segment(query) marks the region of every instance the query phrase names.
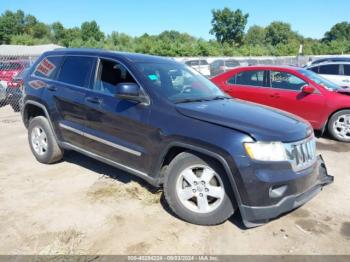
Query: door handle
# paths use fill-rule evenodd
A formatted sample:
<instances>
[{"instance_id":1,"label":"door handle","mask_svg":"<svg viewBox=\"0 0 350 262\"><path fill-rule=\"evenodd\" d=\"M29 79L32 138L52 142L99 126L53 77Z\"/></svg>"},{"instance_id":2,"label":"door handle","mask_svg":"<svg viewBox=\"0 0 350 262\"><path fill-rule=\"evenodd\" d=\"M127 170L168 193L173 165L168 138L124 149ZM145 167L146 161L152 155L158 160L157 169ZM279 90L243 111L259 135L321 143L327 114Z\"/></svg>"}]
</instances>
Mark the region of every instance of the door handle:
<instances>
[{"instance_id":1,"label":"door handle","mask_svg":"<svg viewBox=\"0 0 350 262\"><path fill-rule=\"evenodd\" d=\"M57 87L49 85L48 87L47 85L47 88L48 90L53 92L56 91L57 91Z\"/></svg>"},{"instance_id":2,"label":"door handle","mask_svg":"<svg viewBox=\"0 0 350 262\"><path fill-rule=\"evenodd\" d=\"M342 82L349 83L350 81L350 80L346 79L345 79L343 80L342 81Z\"/></svg>"},{"instance_id":3,"label":"door handle","mask_svg":"<svg viewBox=\"0 0 350 262\"><path fill-rule=\"evenodd\" d=\"M87 97L85 100L90 103L96 104L100 104L101 102L101 100L99 98L95 97Z\"/></svg>"}]
</instances>

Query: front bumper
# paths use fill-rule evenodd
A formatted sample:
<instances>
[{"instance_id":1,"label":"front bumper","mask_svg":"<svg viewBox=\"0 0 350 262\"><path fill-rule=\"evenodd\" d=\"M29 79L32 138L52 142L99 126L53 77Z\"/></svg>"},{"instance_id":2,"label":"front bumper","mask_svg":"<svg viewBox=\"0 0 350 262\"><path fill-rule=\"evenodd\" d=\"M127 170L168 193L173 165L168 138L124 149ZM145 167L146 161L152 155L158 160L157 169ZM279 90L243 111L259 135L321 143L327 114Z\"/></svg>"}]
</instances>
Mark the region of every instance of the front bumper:
<instances>
[{"instance_id":1,"label":"front bumper","mask_svg":"<svg viewBox=\"0 0 350 262\"><path fill-rule=\"evenodd\" d=\"M334 179L333 176L328 175L326 167L324 162L321 156L318 156L317 163L313 175L316 176L315 182L305 191L285 196L276 203L272 205L260 206L250 206L243 204L240 207L240 211L242 216L243 222L246 227L253 227L261 225L269 221L269 220L303 205L317 195L323 188L325 186L333 182Z\"/></svg>"}]
</instances>

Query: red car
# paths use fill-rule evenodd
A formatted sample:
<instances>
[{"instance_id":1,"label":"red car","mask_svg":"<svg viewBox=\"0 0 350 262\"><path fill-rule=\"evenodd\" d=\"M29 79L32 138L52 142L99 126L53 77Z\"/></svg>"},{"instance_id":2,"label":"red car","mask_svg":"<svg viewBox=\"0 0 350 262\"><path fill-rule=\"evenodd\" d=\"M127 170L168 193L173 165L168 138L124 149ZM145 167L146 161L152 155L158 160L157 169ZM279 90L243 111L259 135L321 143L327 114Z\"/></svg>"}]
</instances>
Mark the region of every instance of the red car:
<instances>
[{"instance_id":1,"label":"red car","mask_svg":"<svg viewBox=\"0 0 350 262\"><path fill-rule=\"evenodd\" d=\"M269 66L249 66L245 67L239 67L210 79L217 85L228 94L233 97L277 108L297 115L309 121L315 130L323 131L327 128L332 137L338 140L346 142L350 142L350 90L342 88L311 71L305 69L293 67Z\"/></svg>"},{"instance_id":2,"label":"red car","mask_svg":"<svg viewBox=\"0 0 350 262\"><path fill-rule=\"evenodd\" d=\"M25 60L7 60L5 61L0 61L0 81L8 83L6 82L8 82L12 81L15 76L16 76L26 68L29 67L29 61Z\"/></svg>"}]
</instances>

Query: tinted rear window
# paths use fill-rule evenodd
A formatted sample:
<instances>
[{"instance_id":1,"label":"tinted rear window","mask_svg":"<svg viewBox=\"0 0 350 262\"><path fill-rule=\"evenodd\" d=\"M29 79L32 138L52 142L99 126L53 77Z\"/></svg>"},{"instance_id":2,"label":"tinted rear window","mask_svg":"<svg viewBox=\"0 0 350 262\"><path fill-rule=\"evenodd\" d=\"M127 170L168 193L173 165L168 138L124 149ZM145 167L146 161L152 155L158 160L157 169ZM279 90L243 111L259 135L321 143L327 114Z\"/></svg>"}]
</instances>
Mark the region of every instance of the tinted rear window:
<instances>
[{"instance_id":1,"label":"tinted rear window","mask_svg":"<svg viewBox=\"0 0 350 262\"><path fill-rule=\"evenodd\" d=\"M64 59L59 75L58 80L62 82L82 87L87 87L91 72L94 60L94 59L90 57L68 56Z\"/></svg>"},{"instance_id":2,"label":"tinted rear window","mask_svg":"<svg viewBox=\"0 0 350 262\"><path fill-rule=\"evenodd\" d=\"M51 79L55 79L59 70L61 62L62 62L62 56L48 56L50 57L46 57L38 63L34 71L34 75L45 78Z\"/></svg>"},{"instance_id":3,"label":"tinted rear window","mask_svg":"<svg viewBox=\"0 0 350 262\"><path fill-rule=\"evenodd\" d=\"M337 64L332 64L330 65L325 65L319 66L319 73L321 74L338 75L339 73L339 65Z\"/></svg>"}]
</instances>

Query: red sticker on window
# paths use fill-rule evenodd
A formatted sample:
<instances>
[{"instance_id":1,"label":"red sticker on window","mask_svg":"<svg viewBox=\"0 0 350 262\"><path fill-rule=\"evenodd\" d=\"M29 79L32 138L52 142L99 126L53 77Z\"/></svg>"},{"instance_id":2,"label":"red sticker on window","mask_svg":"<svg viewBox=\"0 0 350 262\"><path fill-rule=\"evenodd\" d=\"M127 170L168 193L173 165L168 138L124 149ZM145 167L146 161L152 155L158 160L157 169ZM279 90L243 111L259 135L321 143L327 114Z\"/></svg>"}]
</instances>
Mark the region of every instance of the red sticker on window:
<instances>
[{"instance_id":1,"label":"red sticker on window","mask_svg":"<svg viewBox=\"0 0 350 262\"><path fill-rule=\"evenodd\" d=\"M36 69L36 71L48 77L49 77L54 70L55 70L56 66L46 58L39 63Z\"/></svg>"}]
</instances>

